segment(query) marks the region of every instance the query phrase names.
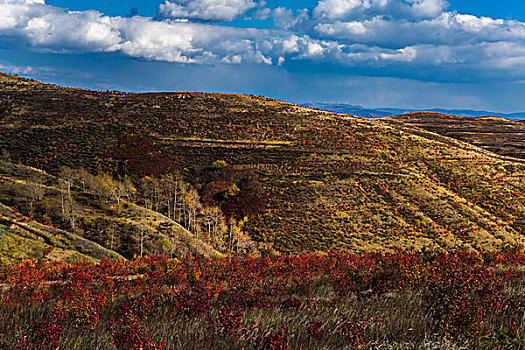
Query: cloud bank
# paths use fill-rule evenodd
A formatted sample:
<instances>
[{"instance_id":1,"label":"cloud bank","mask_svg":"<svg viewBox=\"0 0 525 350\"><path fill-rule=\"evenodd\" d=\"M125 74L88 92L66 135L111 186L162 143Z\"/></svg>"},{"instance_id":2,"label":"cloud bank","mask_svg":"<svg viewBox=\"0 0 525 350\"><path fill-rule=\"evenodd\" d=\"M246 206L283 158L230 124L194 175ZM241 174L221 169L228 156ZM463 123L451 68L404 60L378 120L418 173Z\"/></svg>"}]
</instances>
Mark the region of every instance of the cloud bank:
<instances>
[{"instance_id":1,"label":"cloud bank","mask_svg":"<svg viewBox=\"0 0 525 350\"><path fill-rule=\"evenodd\" d=\"M268 9L264 3L251 0L167 0L159 6L157 18L141 17L110 17L96 11L72 11L47 5L43 0L0 0L0 40L14 42L31 50L58 53L113 52L140 59L197 65L208 64L255 64L283 66L290 68L307 64L326 65L336 69L366 74L377 72L384 76L399 76L408 75L420 79L454 79L463 80L482 79L525 80L525 24L519 21L488 18L462 14L449 10L449 4L443 0L319 0L314 8L294 11L283 7ZM272 18L274 25L271 29L242 28L217 22L229 22L241 18L249 25L250 21Z\"/></svg>"}]
</instances>

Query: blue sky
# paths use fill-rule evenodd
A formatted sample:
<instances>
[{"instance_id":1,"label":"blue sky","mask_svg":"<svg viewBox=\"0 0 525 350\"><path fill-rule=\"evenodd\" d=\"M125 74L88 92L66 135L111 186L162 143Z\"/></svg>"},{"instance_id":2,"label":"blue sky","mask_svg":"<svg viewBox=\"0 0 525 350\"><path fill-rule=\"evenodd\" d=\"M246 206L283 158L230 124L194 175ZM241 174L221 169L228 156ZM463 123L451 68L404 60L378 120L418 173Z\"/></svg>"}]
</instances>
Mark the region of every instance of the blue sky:
<instances>
[{"instance_id":1,"label":"blue sky","mask_svg":"<svg viewBox=\"0 0 525 350\"><path fill-rule=\"evenodd\" d=\"M295 1L251 0L129 0L125 1L75 0L0 0L0 70L63 85L102 89L115 89L129 91L195 91L236 92L263 95L295 102L342 102L370 107L483 109L498 112L525 111L525 19L525 2L516 0L499 1L469 0L318 0Z\"/></svg>"}]
</instances>

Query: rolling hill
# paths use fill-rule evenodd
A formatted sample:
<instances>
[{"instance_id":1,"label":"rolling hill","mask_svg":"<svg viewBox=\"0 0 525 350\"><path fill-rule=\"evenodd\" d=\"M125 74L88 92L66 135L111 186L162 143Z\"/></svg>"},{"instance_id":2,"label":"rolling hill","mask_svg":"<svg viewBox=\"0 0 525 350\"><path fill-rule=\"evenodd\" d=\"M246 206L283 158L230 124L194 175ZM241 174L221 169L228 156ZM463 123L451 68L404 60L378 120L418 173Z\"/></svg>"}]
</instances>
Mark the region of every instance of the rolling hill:
<instances>
[{"instance_id":1,"label":"rolling hill","mask_svg":"<svg viewBox=\"0 0 525 350\"><path fill-rule=\"evenodd\" d=\"M196 93L152 93L142 94L94 91L59 87L7 75L0 75L0 148L11 161L39 168L55 176L61 166L87 169L94 173L110 160L112 152L127 135L140 135L157 145L160 153L175 159L180 169L198 169L221 159L239 168L254 169L268 194L267 212L250 218L243 226L245 232L255 240L269 244L282 253L308 252L325 252L334 249L352 252L367 251L391 251L396 248L410 249L437 248L498 249L525 243L525 166L512 158L504 158L470 143L448 137L401 120L374 120L330 113L258 96L230 94ZM101 245L105 242L101 228L92 238Z\"/></svg>"},{"instance_id":2,"label":"rolling hill","mask_svg":"<svg viewBox=\"0 0 525 350\"><path fill-rule=\"evenodd\" d=\"M503 156L525 159L525 121L515 121L492 116L486 116L470 118L438 113L410 113L396 116L385 117L384 120L393 124L400 123L406 126L411 126L460 140L480 147Z\"/></svg>"}]
</instances>

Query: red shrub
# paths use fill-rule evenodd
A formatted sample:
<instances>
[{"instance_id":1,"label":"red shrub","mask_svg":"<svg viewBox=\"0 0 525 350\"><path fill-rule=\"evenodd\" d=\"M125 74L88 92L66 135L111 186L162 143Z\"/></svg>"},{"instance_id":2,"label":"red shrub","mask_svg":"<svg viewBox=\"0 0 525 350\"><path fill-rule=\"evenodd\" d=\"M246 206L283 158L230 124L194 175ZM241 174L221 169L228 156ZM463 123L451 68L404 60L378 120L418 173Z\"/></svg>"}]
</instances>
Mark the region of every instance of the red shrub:
<instances>
[{"instance_id":1,"label":"red shrub","mask_svg":"<svg viewBox=\"0 0 525 350\"><path fill-rule=\"evenodd\" d=\"M288 348L288 340L286 336L286 327L283 325L280 330L276 330L272 328L268 329L258 329L258 334L256 335L247 337L249 345L248 349L257 350L279 349L283 350Z\"/></svg>"},{"instance_id":2,"label":"red shrub","mask_svg":"<svg viewBox=\"0 0 525 350\"><path fill-rule=\"evenodd\" d=\"M324 333L322 329L322 322L320 321L310 321L306 328L307 335L317 340L319 340L323 338L324 337Z\"/></svg>"},{"instance_id":3,"label":"red shrub","mask_svg":"<svg viewBox=\"0 0 525 350\"><path fill-rule=\"evenodd\" d=\"M162 340L158 343L153 343L149 336L147 328L141 324L137 316L132 314L128 310L124 310L120 318L119 322L115 324L112 333L112 342L118 350L162 350L165 342Z\"/></svg>"}]
</instances>

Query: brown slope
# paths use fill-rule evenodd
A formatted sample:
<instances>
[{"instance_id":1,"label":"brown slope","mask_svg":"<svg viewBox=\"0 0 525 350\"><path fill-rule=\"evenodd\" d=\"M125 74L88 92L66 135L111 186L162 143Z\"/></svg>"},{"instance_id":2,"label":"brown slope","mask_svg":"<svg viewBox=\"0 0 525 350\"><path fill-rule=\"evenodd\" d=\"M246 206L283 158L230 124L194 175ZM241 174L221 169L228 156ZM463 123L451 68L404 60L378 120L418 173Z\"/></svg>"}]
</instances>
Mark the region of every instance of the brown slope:
<instances>
[{"instance_id":1,"label":"brown slope","mask_svg":"<svg viewBox=\"0 0 525 350\"><path fill-rule=\"evenodd\" d=\"M407 248L464 246L479 249L496 249L508 244L525 243L521 233L525 228L524 165L495 158L489 153L481 154L476 148L458 147L457 141L441 136L429 139L427 131L419 136L378 121L318 111L262 97L230 94L179 93L131 94L115 92L105 93L24 82L23 88L9 81L0 83L0 105L5 106L0 123L0 148L6 149L18 161L54 170L60 165L81 166L93 169L106 150L113 148L124 133L132 132L147 136L162 145L163 152L175 156L183 167L202 167L222 158L233 165L256 168L270 195L268 213L248 221L247 230L255 238L273 243L276 248L284 252L325 251L334 248L352 251L387 250L397 247Z\"/></svg>"},{"instance_id":2,"label":"brown slope","mask_svg":"<svg viewBox=\"0 0 525 350\"><path fill-rule=\"evenodd\" d=\"M522 121L514 121L492 116L488 116L472 118L461 117L438 113L410 113L408 114L384 118L382 119L389 122L393 125L403 124L417 127L446 136L461 140L483 148L500 155L518 158L525 159L525 123Z\"/></svg>"}]
</instances>

